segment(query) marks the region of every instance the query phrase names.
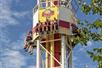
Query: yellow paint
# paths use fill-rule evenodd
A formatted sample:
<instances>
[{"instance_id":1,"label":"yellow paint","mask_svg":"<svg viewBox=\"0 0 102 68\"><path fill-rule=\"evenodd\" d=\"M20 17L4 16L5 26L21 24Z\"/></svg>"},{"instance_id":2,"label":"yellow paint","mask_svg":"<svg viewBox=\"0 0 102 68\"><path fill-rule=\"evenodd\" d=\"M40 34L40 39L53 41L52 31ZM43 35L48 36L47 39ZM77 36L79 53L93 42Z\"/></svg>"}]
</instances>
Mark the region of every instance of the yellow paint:
<instances>
[{"instance_id":1,"label":"yellow paint","mask_svg":"<svg viewBox=\"0 0 102 68\"><path fill-rule=\"evenodd\" d=\"M48 68L48 53L46 51L46 68ZM46 49L48 49L48 46L46 44Z\"/></svg>"},{"instance_id":2,"label":"yellow paint","mask_svg":"<svg viewBox=\"0 0 102 68\"><path fill-rule=\"evenodd\" d=\"M54 42L51 42L50 52L54 57ZM54 60L52 56L51 55L50 61L51 59L51 68L54 67ZM54 40L54 35L51 35L50 39L53 40Z\"/></svg>"},{"instance_id":3,"label":"yellow paint","mask_svg":"<svg viewBox=\"0 0 102 68\"><path fill-rule=\"evenodd\" d=\"M53 20L54 20L54 18L58 19L58 7L54 6L50 7L48 7L45 9L40 8L39 11L39 21L41 22L45 22L46 21L46 17L43 17L42 14L45 10L46 12L46 9L50 9L50 10L54 11L54 15L53 15L48 19Z\"/></svg>"},{"instance_id":4,"label":"yellow paint","mask_svg":"<svg viewBox=\"0 0 102 68\"><path fill-rule=\"evenodd\" d=\"M50 56L46 51L46 68L50 68L54 67L54 60L52 56ZM54 42L50 42L46 43L46 48L53 56L54 54ZM52 40L54 39L54 35L50 35L50 37L45 39L47 40L45 41ZM47 62L50 61L50 63ZM50 50L49 51L49 49L50 49ZM49 58L50 58L50 59L49 60Z\"/></svg>"},{"instance_id":5,"label":"yellow paint","mask_svg":"<svg viewBox=\"0 0 102 68\"><path fill-rule=\"evenodd\" d=\"M48 53L46 51L46 68L48 68ZM48 49L48 46L46 44L46 49Z\"/></svg>"},{"instance_id":6,"label":"yellow paint","mask_svg":"<svg viewBox=\"0 0 102 68\"><path fill-rule=\"evenodd\" d=\"M48 59L49 55L46 51L46 68L50 68L48 67L49 63L48 64L49 58ZM49 50L49 46L48 45L50 44L46 43L46 49ZM46 41L48 41L48 37L47 36Z\"/></svg>"},{"instance_id":7,"label":"yellow paint","mask_svg":"<svg viewBox=\"0 0 102 68\"><path fill-rule=\"evenodd\" d=\"M38 34L34 33L33 34L33 41L34 41L40 36Z\"/></svg>"}]
</instances>

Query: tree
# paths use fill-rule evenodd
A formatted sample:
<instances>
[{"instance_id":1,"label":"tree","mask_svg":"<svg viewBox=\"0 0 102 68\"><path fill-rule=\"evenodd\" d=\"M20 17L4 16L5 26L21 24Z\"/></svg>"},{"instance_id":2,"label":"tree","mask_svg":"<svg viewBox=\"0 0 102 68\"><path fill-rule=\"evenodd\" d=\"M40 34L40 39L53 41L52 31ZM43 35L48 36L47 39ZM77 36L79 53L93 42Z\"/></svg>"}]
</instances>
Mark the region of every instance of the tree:
<instances>
[{"instance_id":1,"label":"tree","mask_svg":"<svg viewBox=\"0 0 102 68\"><path fill-rule=\"evenodd\" d=\"M93 61L97 61L98 63L98 68L102 68L102 48L94 48L93 51L88 51L88 53L93 60Z\"/></svg>"},{"instance_id":2,"label":"tree","mask_svg":"<svg viewBox=\"0 0 102 68\"><path fill-rule=\"evenodd\" d=\"M78 28L74 31L76 31L75 35L73 37L73 41L72 39L73 46L74 46L79 43L83 45L86 45L87 47L87 42L91 40L96 41L100 40L101 42L102 40L102 19L97 19L95 20L93 21L95 22L89 22L86 20L82 21L78 20ZM102 0L90 0L90 3L88 4L82 0L78 0L78 2L82 11L87 15L90 15L92 12L93 15L98 14L100 17L102 14ZM93 60L93 61L97 61L98 63L98 68L102 68L102 48L97 48L93 49L93 51L88 51L88 53Z\"/></svg>"},{"instance_id":3,"label":"tree","mask_svg":"<svg viewBox=\"0 0 102 68\"><path fill-rule=\"evenodd\" d=\"M83 12L87 14L91 12L91 10L93 14L97 14L102 15L102 0L90 0L90 4L88 4L82 0L78 0L79 4L80 6L81 4L81 8Z\"/></svg>"}]
</instances>

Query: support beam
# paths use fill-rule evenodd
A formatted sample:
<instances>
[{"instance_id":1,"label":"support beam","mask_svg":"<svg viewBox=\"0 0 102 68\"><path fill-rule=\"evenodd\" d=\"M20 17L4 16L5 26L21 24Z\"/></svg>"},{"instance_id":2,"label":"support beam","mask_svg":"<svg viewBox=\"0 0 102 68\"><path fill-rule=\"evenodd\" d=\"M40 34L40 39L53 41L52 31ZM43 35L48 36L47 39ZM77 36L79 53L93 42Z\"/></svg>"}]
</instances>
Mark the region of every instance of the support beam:
<instances>
[{"instance_id":1,"label":"support beam","mask_svg":"<svg viewBox=\"0 0 102 68\"><path fill-rule=\"evenodd\" d=\"M40 44L41 47L51 56L52 56L52 58L56 61L62 66L62 64L50 53L45 47Z\"/></svg>"},{"instance_id":2,"label":"support beam","mask_svg":"<svg viewBox=\"0 0 102 68\"><path fill-rule=\"evenodd\" d=\"M50 56L46 51L46 68L49 68L50 64L49 65L50 60ZM50 51L50 47L47 43L46 46L46 50Z\"/></svg>"},{"instance_id":3,"label":"support beam","mask_svg":"<svg viewBox=\"0 0 102 68\"><path fill-rule=\"evenodd\" d=\"M50 59L51 63L50 67L51 65L51 68L55 67L54 66L54 60L52 56L54 56L54 42L50 42L51 46L50 51L51 55ZM51 35L50 39L53 40L54 39L54 35Z\"/></svg>"},{"instance_id":4,"label":"support beam","mask_svg":"<svg viewBox=\"0 0 102 68\"><path fill-rule=\"evenodd\" d=\"M72 51L69 50L68 54L66 58L66 63L67 63L71 55Z\"/></svg>"},{"instance_id":5,"label":"support beam","mask_svg":"<svg viewBox=\"0 0 102 68\"><path fill-rule=\"evenodd\" d=\"M50 57L48 53L46 51L46 68L49 68L50 64L49 65L50 59ZM46 50L50 51L50 47L49 42L46 42ZM46 41L50 40L49 39L49 36L47 34Z\"/></svg>"},{"instance_id":6,"label":"support beam","mask_svg":"<svg viewBox=\"0 0 102 68\"><path fill-rule=\"evenodd\" d=\"M72 68L72 51L73 47L72 46L71 37L68 37L71 39L69 40L70 42L69 46L71 47L70 50L70 55L68 61L68 68Z\"/></svg>"},{"instance_id":7,"label":"support beam","mask_svg":"<svg viewBox=\"0 0 102 68\"><path fill-rule=\"evenodd\" d=\"M37 67L35 68L41 68L41 56L40 52L41 54L40 45L40 40L37 40L37 66L36 64Z\"/></svg>"},{"instance_id":8,"label":"support beam","mask_svg":"<svg viewBox=\"0 0 102 68\"><path fill-rule=\"evenodd\" d=\"M63 34L61 37L61 45L62 51L61 49L62 54L61 58L62 64L61 68L66 68L65 62L66 62L65 58L66 60L66 47L65 40L65 36Z\"/></svg>"},{"instance_id":9,"label":"support beam","mask_svg":"<svg viewBox=\"0 0 102 68\"><path fill-rule=\"evenodd\" d=\"M62 39L56 39L52 40L42 41L39 43L47 43L59 41Z\"/></svg>"},{"instance_id":10,"label":"support beam","mask_svg":"<svg viewBox=\"0 0 102 68\"><path fill-rule=\"evenodd\" d=\"M69 63L68 68L72 68L72 50L71 50L68 62Z\"/></svg>"}]
</instances>

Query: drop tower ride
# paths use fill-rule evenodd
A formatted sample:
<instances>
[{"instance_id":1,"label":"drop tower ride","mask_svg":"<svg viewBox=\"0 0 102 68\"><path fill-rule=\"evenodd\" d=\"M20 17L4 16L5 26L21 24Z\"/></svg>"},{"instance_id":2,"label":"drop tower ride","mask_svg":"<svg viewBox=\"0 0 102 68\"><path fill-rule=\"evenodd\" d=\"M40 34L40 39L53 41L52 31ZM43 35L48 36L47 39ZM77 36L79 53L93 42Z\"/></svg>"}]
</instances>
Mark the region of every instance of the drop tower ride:
<instances>
[{"instance_id":1,"label":"drop tower ride","mask_svg":"<svg viewBox=\"0 0 102 68\"><path fill-rule=\"evenodd\" d=\"M33 10L33 25L32 29L28 34L26 39L25 46L24 48L31 54L33 53L33 49L36 48L37 51L36 56L37 54L36 63L36 68L44 68L40 65L42 64L41 61L41 50L43 49L45 53L45 68L72 68L72 50L74 46L75 45L72 45L71 41L71 37L75 34L75 30L77 23L73 8L72 9L71 0L37 0L37 4L35 6Z\"/></svg>"}]
</instances>

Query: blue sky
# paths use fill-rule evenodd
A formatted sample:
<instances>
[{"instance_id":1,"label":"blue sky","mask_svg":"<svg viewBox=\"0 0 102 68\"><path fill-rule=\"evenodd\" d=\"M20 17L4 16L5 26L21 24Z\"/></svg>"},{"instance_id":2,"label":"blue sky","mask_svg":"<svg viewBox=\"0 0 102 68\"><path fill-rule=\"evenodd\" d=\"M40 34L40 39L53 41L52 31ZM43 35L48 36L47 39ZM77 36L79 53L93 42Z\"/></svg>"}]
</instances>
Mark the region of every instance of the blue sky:
<instances>
[{"instance_id":1,"label":"blue sky","mask_svg":"<svg viewBox=\"0 0 102 68\"><path fill-rule=\"evenodd\" d=\"M36 60L36 51L34 51L34 55L30 55L28 54L23 50L24 40L25 37L28 30L29 31L31 29L32 25L32 10L35 4L35 0L0 0L0 68L35 68ZM99 42L89 41L87 44L89 45L85 47L86 46L82 46L80 45L76 46L73 50L73 68L85 68L83 67L87 64L89 67L90 68L97 68L96 62L92 62L92 61L89 56L88 56L86 52L87 50L91 50L95 47L102 47L102 42L98 41ZM77 16L78 18L82 20L87 19L87 20L92 21L98 17L100 16L95 15L97 16L90 15L92 16L86 16L79 10L78 9ZM100 18L102 18L101 16Z\"/></svg>"}]
</instances>

